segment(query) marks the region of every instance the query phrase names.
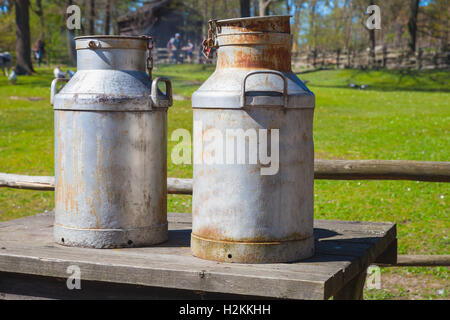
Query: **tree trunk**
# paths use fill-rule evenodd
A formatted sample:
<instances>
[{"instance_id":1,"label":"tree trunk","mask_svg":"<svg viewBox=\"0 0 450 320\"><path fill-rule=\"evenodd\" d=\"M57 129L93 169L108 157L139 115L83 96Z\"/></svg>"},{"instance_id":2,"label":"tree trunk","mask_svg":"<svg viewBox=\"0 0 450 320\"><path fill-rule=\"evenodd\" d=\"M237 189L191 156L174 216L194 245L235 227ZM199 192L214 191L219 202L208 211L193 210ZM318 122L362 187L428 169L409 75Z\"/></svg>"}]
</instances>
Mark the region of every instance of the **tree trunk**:
<instances>
[{"instance_id":1,"label":"tree trunk","mask_svg":"<svg viewBox=\"0 0 450 320\"><path fill-rule=\"evenodd\" d=\"M250 17L250 0L240 0L240 9L241 17Z\"/></svg>"},{"instance_id":2,"label":"tree trunk","mask_svg":"<svg viewBox=\"0 0 450 320\"><path fill-rule=\"evenodd\" d=\"M88 27L88 31L90 35L94 35L95 33L95 1L93 0L89 0L89 12Z\"/></svg>"},{"instance_id":3,"label":"tree trunk","mask_svg":"<svg viewBox=\"0 0 450 320\"><path fill-rule=\"evenodd\" d=\"M340 65L340 57L341 49L337 49L336 52L336 68L339 69Z\"/></svg>"},{"instance_id":4,"label":"tree trunk","mask_svg":"<svg viewBox=\"0 0 450 320\"><path fill-rule=\"evenodd\" d=\"M369 31L370 49L369 55L370 57L370 63L372 67L375 67L376 62L375 51L375 47L376 43L375 38L375 29L371 29L367 30Z\"/></svg>"},{"instance_id":5,"label":"tree trunk","mask_svg":"<svg viewBox=\"0 0 450 320\"><path fill-rule=\"evenodd\" d=\"M36 7L38 7L34 11L39 18L40 26L41 29L40 40L44 41L45 39L45 27L43 11L42 6L42 0L36 0Z\"/></svg>"},{"instance_id":6,"label":"tree trunk","mask_svg":"<svg viewBox=\"0 0 450 320\"><path fill-rule=\"evenodd\" d=\"M111 0L106 0L105 15L104 29L104 33L105 35L109 35L110 33L111 15Z\"/></svg>"},{"instance_id":7,"label":"tree trunk","mask_svg":"<svg viewBox=\"0 0 450 320\"><path fill-rule=\"evenodd\" d=\"M15 0L15 10L16 32L16 73L20 75L24 75L25 74L30 75L34 72L31 59L30 31L29 22L29 7L30 5L29 0Z\"/></svg>"},{"instance_id":8,"label":"tree trunk","mask_svg":"<svg viewBox=\"0 0 450 320\"><path fill-rule=\"evenodd\" d=\"M265 16L269 14L269 6L272 1L273 0L259 0L259 16Z\"/></svg>"},{"instance_id":9,"label":"tree trunk","mask_svg":"<svg viewBox=\"0 0 450 320\"><path fill-rule=\"evenodd\" d=\"M410 36L409 44L410 54L414 54L416 50L417 30L417 19L419 8L419 0L410 0L410 15L408 23L408 29Z\"/></svg>"},{"instance_id":10,"label":"tree trunk","mask_svg":"<svg viewBox=\"0 0 450 320\"><path fill-rule=\"evenodd\" d=\"M288 12L291 12L291 10L294 10L294 23L291 27L291 32L293 40L292 43L292 50L295 51L297 50L299 34L300 30L300 23L301 11L303 3L306 0L297 0L296 4L293 4L290 8L288 4L289 4L290 0L286 0L286 6L288 10Z\"/></svg>"},{"instance_id":11,"label":"tree trunk","mask_svg":"<svg viewBox=\"0 0 450 320\"><path fill-rule=\"evenodd\" d=\"M349 48L347 51L347 68L351 68L351 51Z\"/></svg>"},{"instance_id":12,"label":"tree trunk","mask_svg":"<svg viewBox=\"0 0 450 320\"><path fill-rule=\"evenodd\" d=\"M68 55L71 67L72 66L76 66L76 52L74 36L75 38L75 32L76 31L67 29L67 35L68 51ZM66 7L68 7L73 4L73 1L71 0L66 0Z\"/></svg>"},{"instance_id":13,"label":"tree trunk","mask_svg":"<svg viewBox=\"0 0 450 320\"><path fill-rule=\"evenodd\" d=\"M368 29L369 35L370 48L369 55L369 64L373 67L375 67L376 62L375 51L376 42L375 35L375 29ZM374 0L370 0L369 2L369 6L371 5L375 5L375 1Z\"/></svg>"},{"instance_id":14,"label":"tree trunk","mask_svg":"<svg viewBox=\"0 0 450 320\"><path fill-rule=\"evenodd\" d=\"M317 0L312 0L310 4L310 8L309 27L309 36L308 43L311 51L312 48L313 54L313 63L314 69L316 66L317 49L316 46L316 38L317 34L315 28L315 14L317 2Z\"/></svg>"}]
</instances>

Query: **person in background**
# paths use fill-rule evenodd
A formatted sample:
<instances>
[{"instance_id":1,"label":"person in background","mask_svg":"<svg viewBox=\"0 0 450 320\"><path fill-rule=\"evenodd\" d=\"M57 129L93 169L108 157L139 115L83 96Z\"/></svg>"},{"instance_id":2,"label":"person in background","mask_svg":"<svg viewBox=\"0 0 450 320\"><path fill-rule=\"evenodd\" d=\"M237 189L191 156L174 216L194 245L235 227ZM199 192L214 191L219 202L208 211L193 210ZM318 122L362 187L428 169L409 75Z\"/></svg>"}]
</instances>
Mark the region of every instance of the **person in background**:
<instances>
[{"instance_id":1,"label":"person in background","mask_svg":"<svg viewBox=\"0 0 450 320\"><path fill-rule=\"evenodd\" d=\"M175 56L176 52L174 44L175 42L175 37L171 37L168 42L166 47L169 51L170 55L170 60L172 64L176 62L176 58Z\"/></svg>"},{"instance_id":2,"label":"person in background","mask_svg":"<svg viewBox=\"0 0 450 320\"><path fill-rule=\"evenodd\" d=\"M40 66L45 53L45 44L43 40L39 39L37 43L36 54L36 56L38 63L39 68Z\"/></svg>"},{"instance_id":3,"label":"person in background","mask_svg":"<svg viewBox=\"0 0 450 320\"><path fill-rule=\"evenodd\" d=\"M0 50L0 68L3 72L4 75L7 76L9 75L9 72L11 68L12 62L12 58L9 52L2 52L1 48Z\"/></svg>"},{"instance_id":4,"label":"person in background","mask_svg":"<svg viewBox=\"0 0 450 320\"><path fill-rule=\"evenodd\" d=\"M178 33L176 33L175 36L174 44L175 52L175 63L176 63L180 62L181 38L180 34Z\"/></svg>"},{"instance_id":5,"label":"person in background","mask_svg":"<svg viewBox=\"0 0 450 320\"><path fill-rule=\"evenodd\" d=\"M186 56L188 63L192 63L193 59L193 56L194 46L191 40L189 38L187 44L185 48L186 54Z\"/></svg>"}]
</instances>

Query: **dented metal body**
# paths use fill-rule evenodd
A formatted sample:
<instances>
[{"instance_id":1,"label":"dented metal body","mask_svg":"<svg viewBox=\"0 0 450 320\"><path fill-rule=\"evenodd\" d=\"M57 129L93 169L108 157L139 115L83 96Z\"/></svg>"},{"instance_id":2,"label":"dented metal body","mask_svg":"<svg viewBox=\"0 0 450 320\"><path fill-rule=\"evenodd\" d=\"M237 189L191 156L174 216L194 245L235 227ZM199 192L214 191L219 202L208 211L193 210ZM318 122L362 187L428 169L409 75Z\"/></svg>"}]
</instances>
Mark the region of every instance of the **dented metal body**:
<instances>
[{"instance_id":1,"label":"dented metal body","mask_svg":"<svg viewBox=\"0 0 450 320\"><path fill-rule=\"evenodd\" d=\"M55 215L54 240L62 245L101 248L108 248L149 245L164 242L168 237L166 208L167 180L167 158L166 154L167 126L167 110L171 103L171 89L170 80L157 78L152 82L146 72L149 39L140 37L89 36L76 38L78 70L71 80L52 98L55 112ZM166 95L156 89L158 81L166 82Z\"/></svg>"},{"instance_id":2,"label":"dented metal body","mask_svg":"<svg viewBox=\"0 0 450 320\"><path fill-rule=\"evenodd\" d=\"M193 95L192 102L194 117L193 226L191 241L192 254L201 258L220 261L244 263L269 263L294 261L312 256L314 252L313 225L313 203L314 157L312 129L315 100L313 93L303 84L291 70L290 50L291 46L289 16L246 18L216 21L216 43L218 47L218 57L216 71ZM225 138L220 148L225 160L231 151L236 158L239 138L227 135L228 130L244 130L245 161L230 163L204 160L213 158L218 149L208 147L214 140L211 136L211 129L220 132ZM276 144L272 140L276 130L278 134L279 163L262 163L261 150L265 143L260 134L267 132L267 156L274 155ZM258 160L255 164L250 149L251 139L255 137L252 131L257 133ZM262 174L262 169L273 167L277 169L268 174ZM229 139L234 139L235 145L228 146Z\"/></svg>"}]
</instances>

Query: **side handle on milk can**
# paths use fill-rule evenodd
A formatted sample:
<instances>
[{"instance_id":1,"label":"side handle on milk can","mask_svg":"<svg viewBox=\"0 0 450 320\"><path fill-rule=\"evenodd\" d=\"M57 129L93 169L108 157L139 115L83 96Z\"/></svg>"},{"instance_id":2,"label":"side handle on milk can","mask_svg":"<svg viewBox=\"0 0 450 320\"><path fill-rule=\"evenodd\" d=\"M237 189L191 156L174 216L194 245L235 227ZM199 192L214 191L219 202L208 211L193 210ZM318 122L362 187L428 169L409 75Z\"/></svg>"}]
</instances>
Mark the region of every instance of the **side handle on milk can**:
<instances>
[{"instance_id":1,"label":"side handle on milk can","mask_svg":"<svg viewBox=\"0 0 450 320\"><path fill-rule=\"evenodd\" d=\"M166 100L161 100L158 93L158 83L162 81L166 84L166 90L165 97L168 98L168 106L172 106L173 102L172 91L172 85L170 79L165 77L158 77L153 80L151 88L151 96L152 100L156 107L157 107L161 106L161 102Z\"/></svg>"},{"instance_id":2,"label":"side handle on milk can","mask_svg":"<svg viewBox=\"0 0 450 320\"><path fill-rule=\"evenodd\" d=\"M59 91L57 87L57 83L61 81L62 82L67 82L71 79L61 78L56 78L52 81L51 85L51 89L50 102L53 107L54 101L54 97Z\"/></svg>"},{"instance_id":3,"label":"side handle on milk can","mask_svg":"<svg viewBox=\"0 0 450 320\"><path fill-rule=\"evenodd\" d=\"M260 70L256 71L252 71L246 74L243 81L242 86L240 102L241 107L244 107L246 102L245 100L246 96L246 85L247 79L251 76L258 74L272 74L280 77L283 81L283 89L284 107L287 107L288 103L287 84L287 78L280 72L272 70Z\"/></svg>"}]
</instances>

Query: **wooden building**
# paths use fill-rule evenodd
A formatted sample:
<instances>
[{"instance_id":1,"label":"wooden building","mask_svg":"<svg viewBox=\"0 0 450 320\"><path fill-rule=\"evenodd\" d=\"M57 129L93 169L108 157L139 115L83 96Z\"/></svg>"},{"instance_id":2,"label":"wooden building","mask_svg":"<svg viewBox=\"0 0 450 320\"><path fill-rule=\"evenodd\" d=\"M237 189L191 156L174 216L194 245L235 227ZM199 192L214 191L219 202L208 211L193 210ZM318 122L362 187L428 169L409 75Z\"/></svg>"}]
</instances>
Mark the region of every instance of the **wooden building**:
<instances>
[{"instance_id":1,"label":"wooden building","mask_svg":"<svg viewBox=\"0 0 450 320\"><path fill-rule=\"evenodd\" d=\"M180 33L182 41L185 42L189 39L195 44L199 44L202 40L202 25L203 23L201 15L196 11L188 7L181 0L154 0L145 2L142 7L123 16L118 19L118 29L120 35L149 35L153 37L156 47L166 47L167 43L176 33Z\"/></svg>"}]
</instances>

